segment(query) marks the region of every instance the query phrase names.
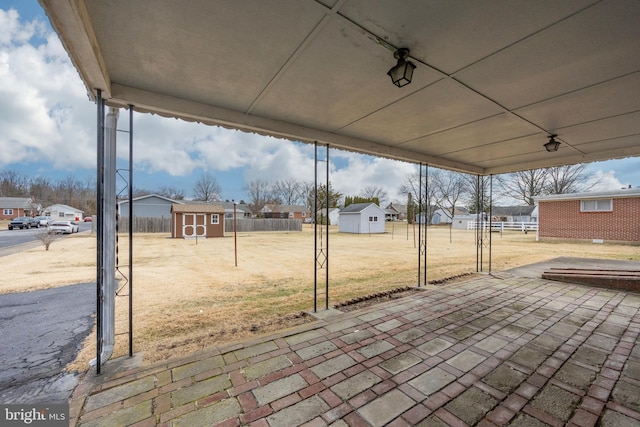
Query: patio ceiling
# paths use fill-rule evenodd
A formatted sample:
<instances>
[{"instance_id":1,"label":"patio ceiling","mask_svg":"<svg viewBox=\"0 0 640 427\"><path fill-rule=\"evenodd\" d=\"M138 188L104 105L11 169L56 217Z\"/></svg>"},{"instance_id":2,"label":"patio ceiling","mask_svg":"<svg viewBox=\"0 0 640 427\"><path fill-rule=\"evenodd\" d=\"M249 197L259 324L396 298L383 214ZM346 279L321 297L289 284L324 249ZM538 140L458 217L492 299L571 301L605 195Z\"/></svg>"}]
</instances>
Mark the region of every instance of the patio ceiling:
<instances>
[{"instance_id":1,"label":"patio ceiling","mask_svg":"<svg viewBox=\"0 0 640 427\"><path fill-rule=\"evenodd\" d=\"M640 155L640 1L549 0L454 0L407 1L391 0L246 0L240 1L176 0L39 0L93 98L100 88L109 106L133 105L139 110L306 142L318 141L339 148L479 174L488 174ZM410 48L410 60L417 66L412 83L402 88L394 87L386 73L395 63L392 52L399 47ZM547 153L542 146L552 132L562 144L557 152Z\"/></svg>"}]
</instances>

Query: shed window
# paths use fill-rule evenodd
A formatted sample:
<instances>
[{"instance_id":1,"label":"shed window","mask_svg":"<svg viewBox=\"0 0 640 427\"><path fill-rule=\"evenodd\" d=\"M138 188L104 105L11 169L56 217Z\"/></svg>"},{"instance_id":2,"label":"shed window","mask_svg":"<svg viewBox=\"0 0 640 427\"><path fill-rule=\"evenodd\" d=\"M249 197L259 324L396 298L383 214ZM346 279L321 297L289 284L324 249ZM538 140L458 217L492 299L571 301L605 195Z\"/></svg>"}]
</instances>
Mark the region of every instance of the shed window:
<instances>
[{"instance_id":1,"label":"shed window","mask_svg":"<svg viewBox=\"0 0 640 427\"><path fill-rule=\"evenodd\" d=\"M211 224L219 224L219 214L211 214Z\"/></svg>"},{"instance_id":2,"label":"shed window","mask_svg":"<svg viewBox=\"0 0 640 427\"><path fill-rule=\"evenodd\" d=\"M370 216L369 218L369 222L376 222L378 221L378 217L376 216Z\"/></svg>"},{"instance_id":3,"label":"shed window","mask_svg":"<svg viewBox=\"0 0 640 427\"><path fill-rule=\"evenodd\" d=\"M3 215L13 215L13 209L3 209Z\"/></svg>"},{"instance_id":4,"label":"shed window","mask_svg":"<svg viewBox=\"0 0 640 427\"><path fill-rule=\"evenodd\" d=\"M612 199L596 199L592 200L581 200L581 212L593 212L612 211Z\"/></svg>"}]
</instances>

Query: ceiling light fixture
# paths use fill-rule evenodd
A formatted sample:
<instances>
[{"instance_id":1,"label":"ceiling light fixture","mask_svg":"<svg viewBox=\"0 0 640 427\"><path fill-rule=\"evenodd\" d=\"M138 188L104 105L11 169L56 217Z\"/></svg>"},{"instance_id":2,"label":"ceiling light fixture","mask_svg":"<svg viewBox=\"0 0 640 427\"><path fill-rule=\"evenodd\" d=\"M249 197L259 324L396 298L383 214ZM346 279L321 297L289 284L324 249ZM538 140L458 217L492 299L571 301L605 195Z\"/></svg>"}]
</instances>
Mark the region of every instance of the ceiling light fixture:
<instances>
[{"instance_id":1,"label":"ceiling light fixture","mask_svg":"<svg viewBox=\"0 0 640 427\"><path fill-rule=\"evenodd\" d=\"M559 149L560 142L556 141L554 138L558 136L554 134L547 137L550 138L548 142L544 144L544 146L547 152L555 152Z\"/></svg>"},{"instance_id":2,"label":"ceiling light fixture","mask_svg":"<svg viewBox=\"0 0 640 427\"><path fill-rule=\"evenodd\" d=\"M394 52L394 56L397 60L397 64L386 73L391 77L393 84L399 87L402 87L411 83L413 71L416 67L413 63L406 60L409 56L409 49L401 48Z\"/></svg>"}]
</instances>

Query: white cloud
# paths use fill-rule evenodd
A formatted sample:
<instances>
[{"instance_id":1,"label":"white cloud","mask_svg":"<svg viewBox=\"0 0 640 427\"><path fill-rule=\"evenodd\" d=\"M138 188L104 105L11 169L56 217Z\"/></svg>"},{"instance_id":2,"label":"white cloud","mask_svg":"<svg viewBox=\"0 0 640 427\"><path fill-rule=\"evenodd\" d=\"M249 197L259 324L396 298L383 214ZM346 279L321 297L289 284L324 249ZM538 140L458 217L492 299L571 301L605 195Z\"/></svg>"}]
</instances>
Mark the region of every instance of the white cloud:
<instances>
[{"instance_id":1,"label":"white cloud","mask_svg":"<svg viewBox=\"0 0 640 427\"><path fill-rule=\"evenodd\" d=\"M607 171L598 170L593 173L593 181L596 184L591 188L590 188L589 192L595 192L617 190L627 187L619 181L615 175L615 171L611 170Z\"/></svg>"},{"instance_id":2,"label":"white cloud","mask_svg":"<svg viewBox=\"0 0 640 427\"><path fill-rule=\"evenodd\" d=\"M50 162L55 168L68 169L84 167L89 157L95 163L92 147L95 141L94 132L85 131L95 123L93 109L87 99L83 86L56 36L51 31L45 32L46 25L41 21L20 22L16 11L0 11L0 87L0 151L4 154L0 159L0 166L15 163L41 161ZM37 46L30 44L31 39L44 36L42 43ZM83 122L86 127L77 125Z\"/></svg>"}]
</instances>

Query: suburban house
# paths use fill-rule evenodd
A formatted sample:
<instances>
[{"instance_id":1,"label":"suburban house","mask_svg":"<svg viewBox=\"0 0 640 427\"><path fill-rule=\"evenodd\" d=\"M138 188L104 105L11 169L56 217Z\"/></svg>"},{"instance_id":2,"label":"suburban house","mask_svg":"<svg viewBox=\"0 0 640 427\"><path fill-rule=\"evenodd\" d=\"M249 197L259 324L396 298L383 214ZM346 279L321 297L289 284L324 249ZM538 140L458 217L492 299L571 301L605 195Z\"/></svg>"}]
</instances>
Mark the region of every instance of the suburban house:
<instances>
[{"instance_id":1,"label":"suburban house","mask_svg":"<svg viewBox=\"0 0 640 427\"><path fill-rule=\"evenodd\" d=\"M403 221L407 219L407 205L402 204L390 203L385 209L386 214L385 215L385 220L398 221Z\"/></svg>"},{"instance_id":2,"label":"suburban house","mask_svg":"<svg viewBox=\"0 0 640 427\"><path fill-rule=\"evenodd\" d=\"M307 207L299 205L289 205L267 204L260 210L260 212L264 218L295 219L299 219L303 220L307 218L311 218L311 212Z\"/></svg>"},{"instance_id":3,"label":"suburban house","mask_svg":"<svg viewBox=\"0 0 640 427\"><path fill-rule=\"evenodd\" d=\"M533 215L536 207L535 205L530 206L524 205L526 206L508 206L502 207L498 206L494 206L491 211L493 222L535 222L535 216Z\"/></svg>"},{"instance_id":4,"label":"suburban house","mask_svg":"<svg viewBox=\"0 0 640 427\"><path fill-rule=\"evenodd\" d=\"M84 211L77 209L67 205L61 204L55 204L48 207L43 210L42 214L46 216L51 216L55 220L66 220L81 221L83 218Z\"/></svg>"},{"instance_id":5,"label":"suburban house","mask_svg":"<svg viewBox=\"0 0 640 427\"><path fill-rule=\"evenodd\" d=\"M225 208L219 204L194 204L174 203L171 208L171 238L197 238L224 237L225 228L224 225Z\"/></svg>"},{"instance_id":6,"label":"suburban house","mask_svg":"<svg viewBox=\"0 0 640 427\"><path fill-rule=\"evenodd\" d=\"M329 225L338 225L339 223L339 216L340 210L341 209L333 207L335 208L329 208L329 215L328 213L329 221ZM316 212L318 213L317 214L318 218L327 216L327 210L325 209L321 209Z\"/></svg>"},{"instance_id":7,"label":"suburban house","mask_svg":"<svg viewBox=\"0 0 640 427\"><path fill-rule=\"evenodd\" d=\"M251 210L247 204L235 204L235 211L237 219L248 218L252 218L253 214ZM225 218L229 219L233 219L234 213L234 202L216 202L216 204L220 205L224 208L225 214Z\"/></svg>"},{"instance_id":8,"label":"suburban house","mask_svg":"<svg viewBox=\"0 0 640 427\"><path fill-rule=\"evenodd\" d=\"M352 204L342 209L339 213L339 232L362 234L379 233L385 233L385 211L374 203L359 203Z\"/></svg>"},{"instance_id":9,"label":"suburban house","mask_svg":"<svg viewBox=\"0 0 640 427\"><path fill-rule=\"evenodd\" d=\"M464 215L468 214L468 210L464 208L456 208L454 214L450 213L453 211L449 208L437 208L433 213L431 219L431 225L438 225L451 224L454 216L460 215Z\"/></svg>"},{"instance_id":10,"label":"suburban house","mask_svg":"<svg viewBox=\"0 0 640 427\"><path fill-rule=\"evenodd\" d=\"M0 219L13 219L22 216L37 216L41 209L41 205L33 202L32 198L6 197L0 197Z\"/></svg>"},{"instance_id":11,"label":"suburban house","mask_svg":"<svg viewBox=\"0 0 640 427\"><path fill-rule=\"evenodd\" d=\"M640 244L640 188L631 189L603 192L566 194L535 197L538 208L538 239L570 239L589 240L595 243L612 242L625 242Z\"/></svg>"},{"instance_id":12,"label":"suburban house","mask_svg":"<svg viewBox=\"0 0 640 427\"><path fill-rule=\"evenodd\" d=\"M132 199L133 215L134 217L143 218L171 218L171 208L173 204L183 204L183 201L174 200L157 194L150 194L138 197ZM129 200L122 200L117 202L118 212L120 217L129 217Z\"/></svg>"}]
</instances>

